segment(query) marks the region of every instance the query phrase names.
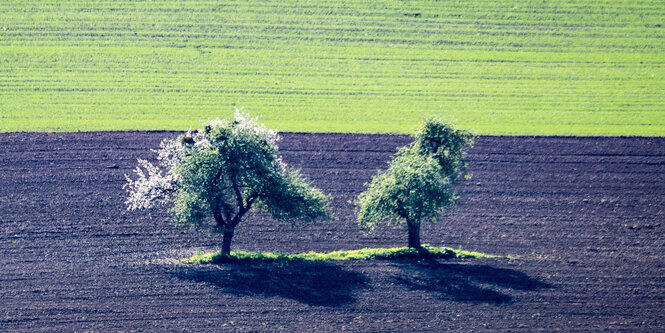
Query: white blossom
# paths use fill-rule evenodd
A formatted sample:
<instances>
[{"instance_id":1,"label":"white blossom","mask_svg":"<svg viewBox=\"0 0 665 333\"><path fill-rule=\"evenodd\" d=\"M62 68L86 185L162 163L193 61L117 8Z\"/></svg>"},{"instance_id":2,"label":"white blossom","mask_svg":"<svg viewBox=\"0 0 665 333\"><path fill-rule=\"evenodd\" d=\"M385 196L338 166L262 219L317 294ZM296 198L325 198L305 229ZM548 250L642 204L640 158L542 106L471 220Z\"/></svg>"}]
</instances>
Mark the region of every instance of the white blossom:
<instances>
[{"instance_id":1,"label":"white blossom","mask_svg":"<svg viewBox=\"0 0 665 333\"><path fill-rule=\"evenodd\" d=\"M123 187L128 191L128 196L125 202L129 210L150 208L170 201L179 181L180 177L175 171L189 153L196 152L211 148L213 144L205 135L203 131L194 131L190 130L174 139L164 139L160 144L160 149L152 151L157 153L158 166L153 164L146 160L138 159L138 165L134 171L137 177L135 181L125 174L127 182ZM258 117L253 118L236 108L234 114L233 136L242 133L268 138L271 143L275 144L279 139L277 132L266 128L263 124L258 123ZM217 118L202 125L207 126L212 128L224 126L228 121ZM275 162L283 172L287 167L279 157Z\"/></svg>"},{"instance_id":2,"label":"white blossom","mask_svg":"<svg viewBox=\"0 0 665 333\"><path fill-rule=\"evenodd\" d=\"M139 177L133 181L129 176L125 175L127 182L123 187L128 189L129 195L125 201L129 210L149 208L162 203L168 202L177 177L172 173L163 174L162 170L148 161L139 158L138 162L139 164L133 172Z\"/></svg>"}]
</instances>

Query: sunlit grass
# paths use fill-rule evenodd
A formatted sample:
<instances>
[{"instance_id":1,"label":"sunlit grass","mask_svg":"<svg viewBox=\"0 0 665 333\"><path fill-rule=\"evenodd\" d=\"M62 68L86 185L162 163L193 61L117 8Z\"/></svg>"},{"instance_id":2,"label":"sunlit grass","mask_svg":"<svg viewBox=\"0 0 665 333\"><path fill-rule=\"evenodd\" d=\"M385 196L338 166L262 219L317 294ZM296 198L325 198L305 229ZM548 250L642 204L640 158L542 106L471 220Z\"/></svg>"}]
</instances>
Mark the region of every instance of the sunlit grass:
<instances>
[{"instance_id":1,"label":"sunlit grass","mask_svg":"<svg viewBox=\"0 0 665 333\"><path fill-rule=\"evenodd\" d=\"M115 1L93 0L69 1L14 1L0 2L0 131L185 130L199 125L198 121L229 116L236 105L261 118L266 125L281 131L410 133L426 114L454 119L458 125L482 135L665 135L665 100L661 91L665 83L665 53L664 2L647 0L495 1L365 1L337 2L310 0L223 1Z\"/></svg>"},{"instance_id":2,"label":"sunlit grass","mask_svg":"<svg viewBox=\"0 0 665 333\"><path fill-rule=\"evenodd\" d=\"M424 244L422 252L412 248L405 247L387 248L366 248L354 250L343 250L328 252L311 252L291 254L285 253L233 251L230 256L224 256L220 252L212 253L202 253L198 251L194 256L180 260L184 263L194 264L203 263L213 263L233 261L262 261L285 260L306 260L310 261L323 260L360 260L381 259L385 260L398 259L412 259L431 258L454 259L481 258L486 258L497 257L493 255L444 247L435 247Z\"/></svg>"}]
</instances>

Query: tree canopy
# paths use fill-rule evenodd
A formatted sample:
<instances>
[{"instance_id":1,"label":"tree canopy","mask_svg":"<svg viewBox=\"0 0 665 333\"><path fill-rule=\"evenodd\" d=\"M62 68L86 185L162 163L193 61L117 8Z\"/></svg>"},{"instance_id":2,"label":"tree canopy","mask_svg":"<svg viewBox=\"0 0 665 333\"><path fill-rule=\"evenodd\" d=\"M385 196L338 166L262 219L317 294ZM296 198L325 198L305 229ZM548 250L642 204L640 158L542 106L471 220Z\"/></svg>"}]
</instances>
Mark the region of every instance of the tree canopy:
<instances>
[{"instance_id":1,"label":"tree canopy","mask_svg":"<svg viewBox=\"0 0 665 333\"><path fill-rule=\"evenodd\" d=\"M383 221L393 225L406 224L409 238L409 247L420 248L420 226L422 222L435 222L440 214L459 197L452 186L466 176L467 167L464 149L473 145L473 135L469 132L455 128L436 118L430 118L425 120L409 146L401 148L390 162L387 170L379 172L371 181L366 191L362 192L356 201L359 225L372 233Z\"/></svg>"},{"instance_id":2,"label":"tree canopy","mask_svg":"<svg viewBox=\"0 0 665 333\"><path fill-rule=\"evenodd\" d=\"M170 211L176 224L210 228L223 234L222 253L229 254L234 230L251 209L266 211L276 220L296 220L307 222L330 218L329 197L314 187L295 169L288 167L280 158L277 143L279 139L277 133L268 129L249 116L237 111L233 120L218 119L205 123L203 129L195 132L190 131L174 139L164 139L160 145L157 166L145 160L140 160L135 172L138 178L134 180L127 176L126 187L129 193L126 203L129 209L147 208L160 204L170 205Z\"/></svg>"}]
</instances>

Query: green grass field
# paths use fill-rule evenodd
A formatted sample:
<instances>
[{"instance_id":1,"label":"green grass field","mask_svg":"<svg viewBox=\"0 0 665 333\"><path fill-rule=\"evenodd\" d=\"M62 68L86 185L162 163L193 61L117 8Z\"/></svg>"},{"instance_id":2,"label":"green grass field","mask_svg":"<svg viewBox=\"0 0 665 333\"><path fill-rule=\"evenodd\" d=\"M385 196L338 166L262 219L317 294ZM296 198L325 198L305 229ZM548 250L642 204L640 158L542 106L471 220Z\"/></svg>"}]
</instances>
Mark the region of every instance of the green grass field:
<instances>
[{"instance_id":1,"label":"green grass field","mask_svg":"<svg viewBox=\"0 0 665 333\"><path fill-rule=\"evenodd\" d=\"M11 0L0 2L0 131L70 131L148 129L185 129L198 126L198 121L231 114L235 105L261 117L266 126L283 131L352 132L410 132L424 115L441 115L480 134L535 135L665 135L665 1L642 0L406 1L194 1L27 1Z\"/></svg>"}]
</instances>

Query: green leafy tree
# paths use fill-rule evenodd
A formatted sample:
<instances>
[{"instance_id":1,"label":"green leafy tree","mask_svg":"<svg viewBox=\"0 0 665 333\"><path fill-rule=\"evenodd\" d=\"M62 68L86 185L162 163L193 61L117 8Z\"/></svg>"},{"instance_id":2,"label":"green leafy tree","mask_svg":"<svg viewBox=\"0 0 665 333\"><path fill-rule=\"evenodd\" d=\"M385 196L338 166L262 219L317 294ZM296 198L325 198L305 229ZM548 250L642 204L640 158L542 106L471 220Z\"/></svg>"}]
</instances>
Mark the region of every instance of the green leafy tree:
<instances>
[{"instance_id":1,"label":"green leafy tree","mask_svg":"<svg viewBox=\"0 0 665 333\"><path fill-rule=\"evenodd\" d=\"M134 181L126 175L128 195L126 202L129 210L152 207L159 204L170 205L170 210L176 225L190 225L198 228L209 227L223 234L222 255L229 255L235 228L252 209L267 211L275 220L297 220L306 222L330 218L329 197L310 185L297 170L290 168L281 161L276 143L279 139L276 132L267 129L248 116L237 111L233 120L215 120L205 123L202 130L187 133L176 138L163 140L160 146L157 166L145 160L140 160L135 172L138 178Z\"/></svg>"},{"instance_id":2,"label":"green leafy tree","mask_svg":"<svg viewBox=\"0 0 665 333\"><path fill-rule=\"evenodd\" d=\"M390 163L388 169L374 176L367 190L360 194L356 202L359 225L372 233L383 222L394 225L406 224L408 235L408 246L421 250L420 235L421 222L435 222L446 207L454 203L458 197L454 190L454 184L468 176L464 150L472 145L474 137L470 132L455 128L436 118L430 118L425 120L416 135L411 145L401 148Z\"/></svg>"}]
</instances>

